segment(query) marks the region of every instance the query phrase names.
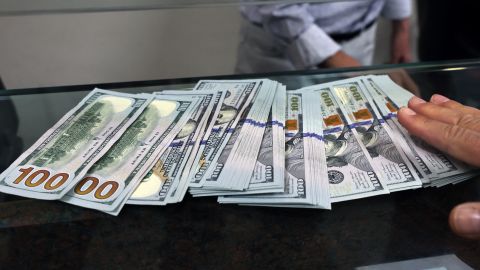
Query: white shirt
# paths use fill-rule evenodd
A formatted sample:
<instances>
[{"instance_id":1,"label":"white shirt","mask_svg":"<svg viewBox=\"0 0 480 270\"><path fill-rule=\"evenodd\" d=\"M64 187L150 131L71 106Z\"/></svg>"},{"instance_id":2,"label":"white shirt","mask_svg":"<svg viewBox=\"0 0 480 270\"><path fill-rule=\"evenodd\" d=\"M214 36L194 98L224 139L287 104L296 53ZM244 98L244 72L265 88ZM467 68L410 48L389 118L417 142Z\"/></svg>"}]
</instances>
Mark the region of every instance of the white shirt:
<instances>
[{"instance_id":1,"label":"white shirt","mask_svg":"<svg viewBox=\"0 0 480 270\"><path fill-rule=\"evenodd\" d=\"M356 0L358 1L327 3L304 4L262 5L242 7L242 14L250 21L256 24L262 25L267 34L284 44L288 56L295 66L302 69L318 65L326 59L340 50L340 46L328 34L351 33L362 29L381 15L386 18L395 20L409 17L411 13L411 0Z\"/></svg>"}]
</instances>

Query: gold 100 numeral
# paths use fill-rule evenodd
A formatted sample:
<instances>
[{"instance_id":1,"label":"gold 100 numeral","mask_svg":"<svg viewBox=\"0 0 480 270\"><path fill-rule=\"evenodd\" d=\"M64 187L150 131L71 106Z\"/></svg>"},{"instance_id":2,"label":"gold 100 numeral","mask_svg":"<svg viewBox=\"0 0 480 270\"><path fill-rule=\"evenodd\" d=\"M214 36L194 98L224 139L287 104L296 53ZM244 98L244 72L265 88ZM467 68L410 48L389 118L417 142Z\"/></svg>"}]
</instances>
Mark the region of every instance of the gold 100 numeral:
<instances>
[{"instance_id":1,"label":"gold 100 numeral","mask_svg":"<svg viewBox=\"0 0 480 270\"><path fill-rule=\"evenodd\" d=\"M119 186L118 182L112 181L107 181L102 184L97 188L100 182L98 178L89 176L82 179L76 186L74 190L75 193L79 195L86 195L90 193L95 190L94 195L95 198L100 200L107 199L113 195L117 190ZM82 189L87 183L91 183L90 184L86 189L82 190ZM107 187L111 187L110 188L106 193L102 195Z\"/></svg>"},{"instance_id":2,"label":"gold 100 numeral","mask_svg":"<svg viewBox=\"0 0 480 270\"><path fill-rule=\"evenodd\" d=\"M47 190L53 190L58 188L64 184L68 180L69 176L67 173L58 173L50 177L51 173L47 170L37 170L32 173L34 169L32 166L27 168L22 168L18 170L22 173L15 179L14 184L19 184L26 178L25 182L24 184L28 187L36 187L44 183L44 188Z\"/></svg>"}]
</instances>

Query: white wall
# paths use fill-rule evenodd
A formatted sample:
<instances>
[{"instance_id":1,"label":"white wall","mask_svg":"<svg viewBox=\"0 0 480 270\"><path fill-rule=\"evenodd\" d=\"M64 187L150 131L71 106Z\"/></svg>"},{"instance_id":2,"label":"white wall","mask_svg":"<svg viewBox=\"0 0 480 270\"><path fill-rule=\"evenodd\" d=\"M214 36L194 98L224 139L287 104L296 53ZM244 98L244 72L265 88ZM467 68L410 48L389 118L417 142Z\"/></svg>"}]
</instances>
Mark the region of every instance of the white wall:
<instances>
[{"instance_id":1,"label":"white wall","mask_svg":"<svg viewBox=\"0 0 480 270\"><path fill-rule=\"evenodd\" d=\"M237 8L200 9L183 9L97 13L0 17L0 75L8 88L21 88L143 80L233 73L237 47L240 16ZM85 93L65 93L57 94L26 96L18 96L13 98L20 121L19 134L24 140L25 147L29 146L62 116L78 102Z\"/></svg>"},{"instance_id":2,"label":"white wall","mask_svg":"<svg viewBox=\"0 0 480 270\"><path fill-rule=\"evenodd\" d=\"M8 88L22 88L61 85L142 80L233 73L240 20L240 15L236 7L224 8L175 9L163 10L118 12L0 17L0 75Z\"/></svg>"}]
</instances>

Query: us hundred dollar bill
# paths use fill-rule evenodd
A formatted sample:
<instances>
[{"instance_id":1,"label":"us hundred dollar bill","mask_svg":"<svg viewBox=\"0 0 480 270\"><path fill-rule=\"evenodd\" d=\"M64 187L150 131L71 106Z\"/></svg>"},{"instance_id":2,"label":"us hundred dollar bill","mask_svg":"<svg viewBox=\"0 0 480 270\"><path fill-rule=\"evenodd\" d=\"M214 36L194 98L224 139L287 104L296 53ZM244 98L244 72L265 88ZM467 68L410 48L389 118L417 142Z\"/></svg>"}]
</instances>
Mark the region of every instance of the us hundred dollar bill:
<instances>
[{"instance_id":1,"label":"us hundred dollar bill","mask_svg":"<svg viewBox=\"0 0 480 270\"><path fill-rule=\"evenodd\" d=\"M262 145L262 139L268 118L270 112L277 88L280 84L267 80L265 80L254 99L248 114L244 120L245 123L227 158L223 163L217 162L217 169L215 172L218 176L217 182L219 186L226 189L241 190L248 188L252 173L255 167L258 154ZM223 168L229 168L225 171Z\"/></svg>"},{"instance_id":2,"label":"us hundred dollar bill","mask_svg":"<svg viewBox=\"0 0 480 270\"><path fill-rule=\"evenodd\" d=\"M378 76L372 77L370 76L365 79L371 94L375 99L379 108L383 109L384 117L390 119L390 122L399 130L399 134L404 140L413 153L422 170L431 181L439 178L452 176L464 173L471 169L466 165L440 152L419 139L409 134L407 130L399 123L396 115L400 106L405 106L408 104L398 104L386 94L383 88L396 89L400 87L390 80L388 76Z\"/></svg>"},{"instance_id":3,"label":"us hundred dollar bill","mask_svg":"<svg viewBox=\"0 0 480 270\"><path fill-rule=\"evenodd\" d=\"M208 145L209 140L219 135L213 133L217 133L218 129L215 129L216 121L221 112L222 107L227 91L216 90L219 94L216 98L212 112L208 117L206 123L206 127L205 132L202 137L197 151L193 160L192 166L187 176L186 176L189 182L188 186L193 185L198 185L201 183L195 183L195 175L200 169L206 158L205 154L208 154L209 151L205 151L205 149Z\"/></svg>"},{"instance_id":4,"label":"us hundred dollar bill","mask_svg":"<svg viewBox=\"0 0 480 270\"><path fill-rule=\"evenodd\" d=\"M120 137L127 128L142 112L152 99L152 95L140 95L128 94L96 89L87 95L84 99L43 135L4 172L0 176L0 191L6 193L32 198L49 200L60 199L77 183L93 165Z\"/></svg>"},{"instance_id":5,"label":"us hundred dollar bill","mask_svg":"<svg viewBox=\"0 0 480 270\"><path fill-rule=\"evenodd\" d=\"M210 90L225 91L226 93L224 100L217 118L215 119L215 123L202 154L202 158L200 161L200 166L197 172L195 172L193 181L191 181L190 186L197 187L201 187L212 174L215 169L216 163L237 125L241 116L250 104L262 82L261 80L247 80L243 81L200 81L193 90Z\"/></svg>"},{"instance_id":6,"label":"us hundred dollar bill","mask_svg":"<svg viewBox=\"0 0 480 270\"><path fill-rule=\"evenodd\" d=\"M333 97L329 87L315 91L318 94L322 121L325 146L328 178L331 201L336 202L366 197L389 193L388 189L378 176L371 164L371 159L366 148L360 144L357 137L348 126L344 115L340 107Z\"/></svg>"},{"instance_id":7,"label":"us hundred dollar bill","mask_svg":"<svg viewBox=\"0 0 480 270\"><path fill-rule=\"evenodd\" d=\"M304 129L303 116L302 95L299 93L287 93L287 100L286 121L285 125L286 129L285 134L286 145L285 146L285 184L286 188L285 192L272 194L265 194L241 196L229 196L219 197L219 203L259 204L267 206L272 205L301 205L299 204L312 205L315 203L313 186L313 179L306 179L306 162L304 143Z\"/></svg>"},{"instance_id":8,"label":"us hundred dollar bill","mask_svg":"<svg viewBox=\"0 0 480 270\"><path fill-rule=\"evenodd\" d=\"M286 92L285 85L276 90L275 100L272 106L266 125L264 134L262 139L260 151L259 151L254 169L250 179L249 185L247 189L239 192L233 191L207 190L197 190L191 191L193 196L210 196L233 195L243 195L263 193L284 192L285 146L284 124L285 120Z\"/></svg>"},{"instance_id":9,"label":"us hundred dollar bill","mask_svg":"<svg viewBox=\"0 0 480 270\"><path fill-rule=\"evenodd\" d=\"M422 183L411 164L401 149L392 138L391 133L387 125L382 124L383 120L376 109L372 106L365 96L359 82L355 80L345 80L339 82L333 83L331 87L337 99L345 109L350 122L355 128L361 139L362 144L366 147L373 162L375 168L385 179L389 190L393 191L397 189L414 188L421 187Z\"/></svg>"},{"instance_id":10,"label":"us hundred dollar bill","mask_svg":"<svg viewBox=\"0 0 480 270\"><path fill-rule=\"evenodd\" d=\"M272 108L269 115L265 131L262 140L262 146L258 154L254 172L251 178L248 190L269 189L280 187L280 190L284 188L285 146L284 126L285 118L286 96L286 90L285 86L281 86L277 90Z\"/></svg>"},{"instance_id":11,"label":"us hundred dollar bill","mask_svg":"<svg viewBox=\"0 0 480 270\"><path fill-rule=\"evenodd\" d=\"M213 126L210 122L211 119L216 119L220 110L220 108L226 93L222 91L216 91L214 98L207 109L203 114L201 118L203 123L199 132L199 137L194 140L196 140L189 155L189 157L184 169L180 178L179 186L171 193L167 203L171 203L181 201L184 197L189 186L191 172L193 172L193 169L198 162L199 158L201 159L201 153L202 146L205 146L206 142L205 138L208 138L209 135ZM210 91L195 91L199 93L209 92Z\"/></svg>"},{"instance_id":12,"label":"us hundred dollar bill","mask_svg":"<svg viewBox=\"0 0 480 270\"><path fill-rule=\"evenodd\" d=\"M245 123L244 119L246 119L253 103L254 99L253 98L248 107L247 106L240 117L240 121L237 124L233 132L227 141L227 142L220 153L216 161L206 175L205 174L206 180L203 186L205 188L210 188L226 189L219 185L219 177L224 168L228 158L232 152L236 141L238 141L242 130L244 130Z\"/></svg>"},{"instance_id":13,"label":"us hundred dollar bill","mask_svg":"<svg viewBox=\"0 0 480 270\"><path fill-rule=\"evenodd\" d=\"M203 93L200 91L182 91L183 93L168 91L167 93L185 96L197 97L201 99L201 103L195 110L190 118L177 135L173 141L145 177L127 202L130 204L164 205L170 202L170 198L175 195L177 188L183 190L183 186L181 186L181 181L184 174L188 174L189 168L192 164L192 158L197 150L206 125L206 121L215 105L218 105L219 98L224 93L215 91L208 91L208 93ZM184 197L181 193L178 197Z\"/></svg>"},{"instance_id":14,"label":"us hundred dollar bill","mask_svg":"<svg viewBox=\"0 0 480 270\"><path fill-rule=\"evenodd\" d=\"M274 174L278 179L278 174L276 173L279 169L284 170L284 166L279 168L273 166L273 146L274 140L272 132L272 121L268 121L262 141L262 147L258 155L254 170L252 174L248 188L242 191L207 189L191 189L190 191L193 197L210 196L232 196L236 195L241 196L256 194L259 194L275 192L284 192L284 178L280 179L281 181L279 189L272 185L274 181ZM231 141L230 145L233 145L234 140L231 139L237 137L232 136L229 141ZM228 143L226 149L230 146ZM221 158L218 162L222 162ZM225 161L227 156L225 154Z\"/></svg>"},{"instance_id":15,"label":"us hundred dollar bill","mask_svg":"<svg viewBox=\"0 0 480 270\"><path fill-rule=\"evenodd\" d=\"M284 194L265 196L269 203L296 204L309 204L313 203L312 192L313 187L312 182L307 181L312 179L306 179L306 173L304 135L304 119L302 95L299 93L287 93L287 105L285 129L285 181L289 186L288 193Z\"/></svg>"},{"instance_id":16,"label":"us hundred dollar bill","mask_svg":"<svg viewBox=\"0 0 480 270\"><path fill-rule=\"evenodd\" d=\"M373 101L380 112L385 121L394 132L397 139L408 158L416 168L417 173L425 185L431 181L429 179L436 177L436 173L433 173L432 168L418 153L416 149L417 148L409 139L405 138L405 135L399 126L397 117L397 113L399 109L395 102L383 93L383 92L373 80L372 78L364 77L361 79L373 100Z\"/></svg>"},{"instance_id":17,"label":"us hundred dollar bill","mask_svg":"<svg viewBox=\"0 0 480 270\"><path fill-rule=\"evenodd\" d=\"M61 201L106 212L113 215L117 215L133 191L151 168L158 157L166 148L187 122L198 103L199 99L173 96L156 96L146 109L139 117L126 131L118 141L87 173Z\"/></svg>"},{"instance_id":18,"label":"us hundred dollar bill","mask_svg":"<svg viewBox=\"0 0 480 270\"><path fill-rule=\"evenodd\" d=\"M211 196L211 194L215 194L220 190L225 190L219 186L217 186L219 175L222 171L227 160L232 151L235 141L237 141L245 123L243 119L247 117L249 110L250 106L245 110L244 110L242 115L234 130L217 159L215 163L211 168L215 168L209 171L206 175L206 180L202 182L203 186L200 188L195 187L191 187L190 190L193 196L199 196L199 194L203 194L200 196ZM216 192L212 192L213 189Z\"/></svg>"}]
</instances>

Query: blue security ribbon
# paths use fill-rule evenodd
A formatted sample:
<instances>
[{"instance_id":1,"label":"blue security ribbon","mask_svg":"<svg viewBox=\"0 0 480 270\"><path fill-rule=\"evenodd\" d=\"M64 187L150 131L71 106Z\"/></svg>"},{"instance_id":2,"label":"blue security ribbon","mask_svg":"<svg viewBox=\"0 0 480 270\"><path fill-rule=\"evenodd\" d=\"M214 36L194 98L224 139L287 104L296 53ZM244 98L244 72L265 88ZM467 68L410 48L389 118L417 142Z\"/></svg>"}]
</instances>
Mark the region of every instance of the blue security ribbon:
<instances>
[{"instance_id":1,"label":"blue security ribbon","mask_svg":"<svg viewBox=\"0 0 480 270\"><path fill-rule=\"evenodd\" d=\"M323 136L319 135L315 133L305 132L307 133L303 133L304 138L305 137L308 137L318 139L318 140L323 141Z\"/></svg>"},{"instance_id":2,"label":"blue security ribbon","mask_svg":"<svg viewBox=\"0 0 480 270\"><path fill-rule=\"evenodd\" d=\"M261 123L263 122L256 121L252 119L244 119L244 123L247 124L248 124L258 127L262 127L260 128L266 127L267 124L265 123Z\"/></svg>"},{"instance_id":3,"label":"blue security ribbon","mask_svg":"<svg viewBox=\"0 0 480 270\"><path fill-rule=\"evenodd\" d=\"M384 118L388 120L388 119L397 118L397 114L395 113L390 113L384 116Z\"/></svg>"},{"instance_id":4,"label":"blue security ribbon","mask_svg":"<svg viewBox=\"0 0 480 270\"><path fill-rule=\"evenodd\" d=\"M343 128L339 127L334 127L336 128L327 129L323 131L324 135L338 132L341 132Z\"/></svg>"},{"instance_id":5,"label":"blue security ribbon","mask_svg":"<svg viewBox=\"0 0 480 270\"><path fill-rule=\"evenodd\" d=\"M351 128L356 128L360 126L369 125L373 124L372 123L372 121L370 120L366 120L368 121L364 121L356 123L355 123L348 125L350 129Z\"/></svg>"},{"instance_id":6,"label":"blue security ribbon","mask_svg":"<svg viewBox=\"0 0 480 270\"><path fill-rule=\"evenodd\" d=\"M270 124L280 126L282 128L284 128L284 124L278 121L275 120L270 122L272 123Z\"/></svg>"}]
</instances>

